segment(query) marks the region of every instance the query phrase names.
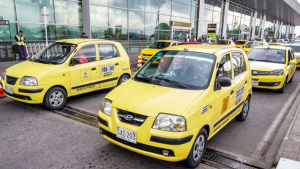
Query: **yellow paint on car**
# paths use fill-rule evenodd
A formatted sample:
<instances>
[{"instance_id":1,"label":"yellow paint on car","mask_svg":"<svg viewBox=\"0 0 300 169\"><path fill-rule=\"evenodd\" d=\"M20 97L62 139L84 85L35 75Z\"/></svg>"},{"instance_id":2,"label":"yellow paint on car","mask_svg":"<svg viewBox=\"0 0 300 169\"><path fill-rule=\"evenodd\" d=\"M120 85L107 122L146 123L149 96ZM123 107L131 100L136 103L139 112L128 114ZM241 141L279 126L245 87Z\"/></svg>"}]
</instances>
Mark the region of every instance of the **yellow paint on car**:
<instances>
[{"instance_id":1,"label":"yellow paint on car","mask_svg":"<svg viewBox=\"0 0 300 169\"><path fill-rule=\"evenodd\" d=\"M237 40L235 43L235 47L238 48L242 48L247 44L248 40Z\"/></svg>"},{"instance_id":2,"label":"yellow paint on car","mask_svg":"<svg viewBox=\"0 0 300 169\"><path fill-rule=\"evenodd\" d=\"M249 53L253 47L258 46L267 46L268 44L266 42L262 41L249 41L245 46L243 49L247 55Z\"/></svg>"},{"instance_id":3,"label":"yellow paint on car","mask_svg":"<svg viewBox=\"0 0 300 169\"><path fill-rule=\"evenodd\" d=\"M235 47L235 43L231 40L227 39L221 39L217 40L218 41L214 44L216 45L226 47Z\"/></svg>"}]
</instances>

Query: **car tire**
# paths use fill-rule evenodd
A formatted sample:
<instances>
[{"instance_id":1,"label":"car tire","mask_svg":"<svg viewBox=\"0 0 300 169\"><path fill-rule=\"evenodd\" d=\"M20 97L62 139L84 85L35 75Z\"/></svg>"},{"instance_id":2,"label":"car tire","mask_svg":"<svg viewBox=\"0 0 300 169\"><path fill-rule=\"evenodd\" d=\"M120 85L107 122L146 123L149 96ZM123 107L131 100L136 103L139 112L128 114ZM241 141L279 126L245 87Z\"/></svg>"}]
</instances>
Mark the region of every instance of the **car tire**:
<instances>
[{"instance_id":1,"label":"car tire","mask_svg":"<svg viewBox=\"0 0 300 169\"><path fill-rule=\"evenodd\" d=\"M284 93L287 83L287 77L286 79L283 86L281 87L283 88L278 89L279 94L280 93Z\"/></svg>"},{"instance_id":2,"label":"car tire","mask_svg":"<svg viewBox=\"0 0 300 169\"><path fill-rule=\"evenodd\" d=\"M245 121L248 115L250 107L250 97L248 96L244 103L242 110L240 113L240 114L237 115L236 118L237 121Z\"/></svg>"},{"instance_id":3,"label":"car tire","mask_svg":"<svg viewBox=\"0 0 300 169\"><path fill-rule=\"evenodd\" d=\"M54 110L62 108L65 104L67 100L67 95L65 90L60 87L54 87L50 89L49 89L46 94L44 98L44 100L43 104L47 109Z\"/></svg>"},{"instance_id":4,"label":"car tire","mask_svg":"<svg viewBox=\"0 0 300 169\"><path fill-rule=\"evenodd\" d=\"M125 74L123 75L119 78L118 85L119 85L125 82L131 78L127 75Z\"/></svg>"},{"instance_id":5,"label":"car tire","mask_svg":"<svg viewBox=\"0 0 300 169\"><path fill-rule=\"evenodd\" d=\"M289 81L288 83L292 83L293 81L294 76L295 72L292 77Z\"/></svg>"},{"instance_id":6,"label":"car tire","mask_svg":"<svg viewBox=\"0 0 300 169\"><path fill-rule=\"evenodd\" d=\"M204 128L202 128L198 134L196 138L188 156L185 160L182 161L185 166L190 168L194 168L198 166L201 162L205 154L206 150L207 143L207 139L208 135L206 129Z\"/></svg>"}]
</instances>

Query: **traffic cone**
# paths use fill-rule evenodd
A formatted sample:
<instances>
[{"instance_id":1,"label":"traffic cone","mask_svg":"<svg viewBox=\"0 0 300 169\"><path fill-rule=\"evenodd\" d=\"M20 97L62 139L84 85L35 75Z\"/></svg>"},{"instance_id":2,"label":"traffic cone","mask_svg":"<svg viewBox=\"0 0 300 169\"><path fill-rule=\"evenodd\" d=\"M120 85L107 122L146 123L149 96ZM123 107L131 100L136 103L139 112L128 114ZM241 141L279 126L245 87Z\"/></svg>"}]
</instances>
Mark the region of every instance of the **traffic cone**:
<instances>
[{"instance_id":1,"label":"traffic cone","mask_svg":"<svg viewBox=\"0 0 300 169\"><path fill-rule=\"evenodd\" d=\"M137 70L138 70L142 67L141 54L139 53L138 57Z\"/></svg>"},{"instance_id":2,"label":"traffic cone","mask_svg":"<svg viewBox=\"0 0 300 169\"><path fill-rule=\"evenodd\" d=\"M4 91L1 84L1 75L0 78L0 98L6 97L5 96Z\"/></svg>"}]
</instances>

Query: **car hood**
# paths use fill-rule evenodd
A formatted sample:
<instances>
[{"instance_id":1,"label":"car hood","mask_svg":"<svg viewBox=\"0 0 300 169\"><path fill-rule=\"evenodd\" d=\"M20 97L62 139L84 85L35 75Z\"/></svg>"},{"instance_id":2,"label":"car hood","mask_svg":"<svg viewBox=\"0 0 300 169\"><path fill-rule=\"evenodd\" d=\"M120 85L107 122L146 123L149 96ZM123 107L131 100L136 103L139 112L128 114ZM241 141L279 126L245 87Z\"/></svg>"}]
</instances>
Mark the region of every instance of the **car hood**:
<instances>
[{"instance_id":1,"label":"car hood","mask_svg":"<svg viewBox=\"0 0 300 169\"><path fill-rule=\"evenodd\" d=\"M145 54L153 56L153 55L162 50L163 49L153 49L147 48L142 50L141 49L141 54Z\"/></svg>"},{"instance_id":2,"label":"car hood","mask_svg":"<svg viewBox=\"0 0 300 169\"><path fill-rule=\"evenodd\" d=\"M160 113L165 113L179 115L183 114L186 108L193 102L202 94L204 90L190 90L173 88L161 86L130 80L116 88L105 97L112 100L112 107L143 115L152 117L156 117Z\"/></svg>"},{"instance_id":3,"label":"car hood","mask_svg":"<svg viewBox=\"0 0 300 169\"><path fill-rule=\"evenodd\" d=\"M49 72L53 69L57 68L58 65L54 65L48 64L38 63L29 61L26 61L19 63L10 67L7 69L6 70L6 75L12 76L17 78L21 78L25 76L37 77L42 74Z\"/></svg>"},{"instance_id":4,"label":"car hood","mask_svg":"<svg viewBox=\"0 0 300 169\"><path fill-rule=\"evenodd\" d=\"M282 68L286 65L285 64L277 63L266 62L254 61L250 61L250 66L252 70L265 71L271 71L280 69L284 69Z\"/></svg>"},{"instance_id":5,"label":"car hood","mask_svg":"<svg viewBox=\"0 0 300 169\"><path fill-rule=\"evenodd\" d=\"M294 54L296 58L300 56L300 53L296 52L294 52Z\"/></svg>"}]
</instances>

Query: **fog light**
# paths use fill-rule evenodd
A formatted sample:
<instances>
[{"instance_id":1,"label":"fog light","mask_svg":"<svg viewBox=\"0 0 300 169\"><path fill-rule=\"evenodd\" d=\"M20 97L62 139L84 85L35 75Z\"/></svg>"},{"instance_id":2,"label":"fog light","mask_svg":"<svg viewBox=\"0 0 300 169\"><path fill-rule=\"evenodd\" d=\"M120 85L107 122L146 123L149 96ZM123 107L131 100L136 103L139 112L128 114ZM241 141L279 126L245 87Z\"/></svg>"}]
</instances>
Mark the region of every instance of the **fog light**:
<instances>
[{"instance_id":1,"label":"fog light","mask_svg":"<svg viewBox=\"0 0 300 169\"><path fill-rule=\"evenodd\" d=\"M169 156L169 150L162 150L162 154L165 156Z\"/></svg>"},{"instance_id":2,"label":"fog light","mask_svg":"<svg viewBox=\"0 0 300 169\"><path fill-rule=\"evenodd\" d=\"M274 84L274 86L277 86L281 84L277 82L277 83Z\"/></svg>"},{"instance_id":3,"label":"fog light","mask_svg":"<svg viewBox=\"0 0 300 169\"><path fill-rule=\"evenodd\" d=\"M106 131L101 128L99 128L99 133L103 135L106 135Z\"/></svg>"}]
</instances>

